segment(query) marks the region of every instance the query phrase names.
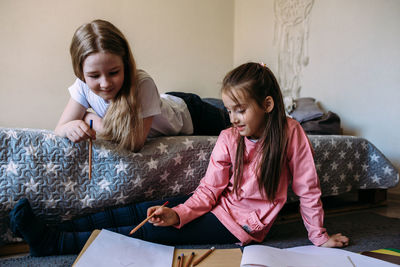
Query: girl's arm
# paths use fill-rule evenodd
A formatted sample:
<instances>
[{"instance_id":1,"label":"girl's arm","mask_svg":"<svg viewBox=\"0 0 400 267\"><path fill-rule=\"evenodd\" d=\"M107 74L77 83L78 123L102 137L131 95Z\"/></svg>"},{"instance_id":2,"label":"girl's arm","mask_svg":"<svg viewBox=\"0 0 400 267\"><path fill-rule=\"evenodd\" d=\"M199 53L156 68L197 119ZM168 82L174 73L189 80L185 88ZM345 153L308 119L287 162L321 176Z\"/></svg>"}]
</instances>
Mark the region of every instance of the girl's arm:
<instances>
[{"instance_id":1,"label":"girl's arm","mask_svg":"<svg viewBox=\"0 0 400 267\"><path fill-rule=\"evenodd\" d=\"M184 203L172 208L177 214L179 218L178 225L174 225L178 228L181 228L182 226L213 209L218 202L221 194L227 187L229 185L230 177L231 160L228 146L229 142L228 133L222 131L218 138L210 158L208 167L205 175L200 182L200 184L193 193L193 195Z\"/></svg>"},{"instance_id":2,"label":"girl's arm","mask_svg":"<svg viewBox=\"0 0 400 267\"><path fill-rule=\"evenodd\" d=\"M305 226L308 232L308 236L311 242L316 246L320 246L328 242L330 238L323 226L324 217L324 213L321 200L320 201L321 192L313 156L313 150L307 136L301 127L299 123L289 120L289 136L287 150L287 156L289 168L292 175L292 186L294 193L300 197L300 211Z\"/></svg>"},{"instance_id":3,"label":"girl's arm","mask_svg":"<svg viewBox=\"0 0 400 267\"><path fill-rule=\"evenodd\" d=\"M322 203L320 199L321 193L319 182L314 162L312 146L307 136L299 124L294 128L288 144L288 152L289 164L293 178L292 189L300 198L300 209L303 220L308 232L309 239L314 243L314 245L326 247L342 247L347 246L349 242L349 238L340 233L329 236L323 226L324 212L322 207Z\"/></svg>"},{"instance_id":4,"label":"girl's arm","mask_svg":"<svg viewBox=\"0 0 400 267\"><path fill-rule=\"evenodd\" d=\"M96 137L96 133L94 129L90 129L89 125L84 122L83 119L86 112L86 108L84 107L76 101L71 98L70 99L65 108L57 125L55 129L56 134L62 137L66 137L72 141L77 142L90 138L95 139Z\"/></svg>"},{"instance_id":5,"label":"girl's arm","mask_svg":"<svg viewBox=\"0 0 400 267\"><path fill-rule=\"evenodd\" d=\"M149 133L152 125L154 115L143 119L143 133L142 137L138 140L137 141L136 146L135 144L134 152L136 152L140 151L142 147L143 147Z\"/></svg>"}]
</instances>

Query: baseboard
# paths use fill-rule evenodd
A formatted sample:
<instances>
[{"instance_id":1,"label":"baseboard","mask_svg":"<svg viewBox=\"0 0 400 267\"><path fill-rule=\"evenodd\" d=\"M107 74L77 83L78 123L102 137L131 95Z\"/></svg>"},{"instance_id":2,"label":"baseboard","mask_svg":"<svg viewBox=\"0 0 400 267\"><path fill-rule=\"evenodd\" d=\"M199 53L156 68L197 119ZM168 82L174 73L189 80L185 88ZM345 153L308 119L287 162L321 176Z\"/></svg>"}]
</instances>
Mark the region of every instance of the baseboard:
<instances>
[{"instance_id":1,"label":"baseboard","mask_svg":"<svg viewBox=\"0 0 400 267\"><path fill-rule=\"evenodd\" d=\"M351 192L335 196L323 197L322 199L324 212L326 216L341 214L358 211L370 209L387 206L387 200L376 201L377 199L373 197L373 201L360 201L358 192ZM287 203L279 214L276 222L279 223L284 222L284 223L293 221L297 220L301 220L301 216L299 210L299 201Z\"/></svg>"},{"instance_id":2,"label":"baseboard","mask_svg":"<svg viewBox=\"0 0 400 267\"><path fill-rule=\"evenodd\" d=\"M381 202L385 202L387 199L387 189L359 189L358 192L358 198L359 202L365 203L376 204Z\"/></svg>"},{"instance_id":3,"label":"baseboard","mask_svg":"<svg viewBox=\"0 0 400 267\"><path fill-rule=\"evenodd\" d=\"M0 247L0 257L3 257L11 255L25 254L29 253L29 246L28 244L24 242L19 242L21 243L16 243L8 244L1 246Z\"/></svg>"},{"instance_id":4,"label":"baseboard","mask_svg":"<svg viewBox=\"0 0 400 267\"><path fill-rule=\"evenodd\" d=\"M388 200L395 201L397 202L400 201L400 193L394 193L390 191L388 191Z\"/></svg>"}]
</instances>

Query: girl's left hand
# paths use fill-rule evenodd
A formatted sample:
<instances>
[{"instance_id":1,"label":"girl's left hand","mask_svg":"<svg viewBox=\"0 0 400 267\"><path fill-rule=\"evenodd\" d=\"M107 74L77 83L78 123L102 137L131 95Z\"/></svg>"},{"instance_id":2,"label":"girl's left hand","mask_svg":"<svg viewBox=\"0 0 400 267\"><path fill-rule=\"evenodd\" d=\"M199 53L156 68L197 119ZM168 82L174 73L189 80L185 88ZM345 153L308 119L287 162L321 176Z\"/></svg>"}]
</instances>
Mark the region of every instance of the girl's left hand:
<instances>
[{"instance_id":1,"label":"girl's left hand","mask_svg":"<svg viewBox=\"0 0 400 267\"><path fill-rule=\"evenodd\" d=\"M341 234L342 233L336 233L338 234L331 235L327 242L326 242L320 246L322 247L326 247L330 248L337 247L344 247L348 245L349 243L349 239L348 237Z\"/></svg>"}]
</instances>

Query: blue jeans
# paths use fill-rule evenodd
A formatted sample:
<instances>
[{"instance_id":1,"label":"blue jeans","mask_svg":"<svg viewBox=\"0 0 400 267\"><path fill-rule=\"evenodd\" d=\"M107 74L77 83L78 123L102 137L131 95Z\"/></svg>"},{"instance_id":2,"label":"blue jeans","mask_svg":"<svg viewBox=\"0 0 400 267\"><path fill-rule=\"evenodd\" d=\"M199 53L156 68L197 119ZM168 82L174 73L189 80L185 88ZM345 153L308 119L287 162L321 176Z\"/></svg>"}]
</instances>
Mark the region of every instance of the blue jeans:
<instances>
[{"instance_id":1,"label":"blue jeans","mask_svg":"<svg viewBox=\"0 0 400 267\"><path fill-rule=\"evenodd\" d=\"M168 199L169 203L167 206L172 207L184 202L190 196L182 196L156 201L150 201L131 205L119 208L108 209L104 211L80 218L71 221L67 221L58 226L60 233L58 239L58 250L59 254L74 254L79 252L83 247L93 230L98 229L107 229L124 235L128 235L130 231L147 217L147 209L152 206L161 205ZM170 245L199 244L226 244L239 242L239 240L229 232L210 211L179 229L172 227L153 226L151 223L146 223L133 234L132 237L152 242Z\"/></svg>"}]
</instances>

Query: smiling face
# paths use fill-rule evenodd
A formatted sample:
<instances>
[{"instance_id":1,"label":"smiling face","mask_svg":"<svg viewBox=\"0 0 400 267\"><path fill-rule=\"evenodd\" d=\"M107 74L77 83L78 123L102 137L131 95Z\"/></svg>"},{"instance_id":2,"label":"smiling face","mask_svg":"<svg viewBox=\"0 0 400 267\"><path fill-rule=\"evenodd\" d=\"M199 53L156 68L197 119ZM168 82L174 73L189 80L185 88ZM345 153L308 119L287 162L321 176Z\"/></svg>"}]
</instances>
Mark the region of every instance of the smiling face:
<instances>
[{"instance_id":1,"label":"smiling face","mask_svg":"<svg viewBox=\"0 0 400 267\"><path fill-rule=\"evenodd\" d=\"M264 130L266 122L265 117L267 110L259 105L255 100L251 98L246 96L244 92L240 93L231 93L233 94L222 93L222 99L224 104L228 111L232 125L237 128L241 136L246 136L252 139L258 139L262 134Z\"/></svg>"},{"instance_id":2,"label":"smiling face","mask_svg":"<svg viewBox=\"0 0 400 267\"><path fill-rule=\"evenodd\" d=\"M89 55L84 61L82 67L85 82L93 92L107 101L114 99L114 98L120 90L123 84L124 80L124 65L121 56L115 54L109 53L99 52Z\"/></svg>"}]
</instances>

